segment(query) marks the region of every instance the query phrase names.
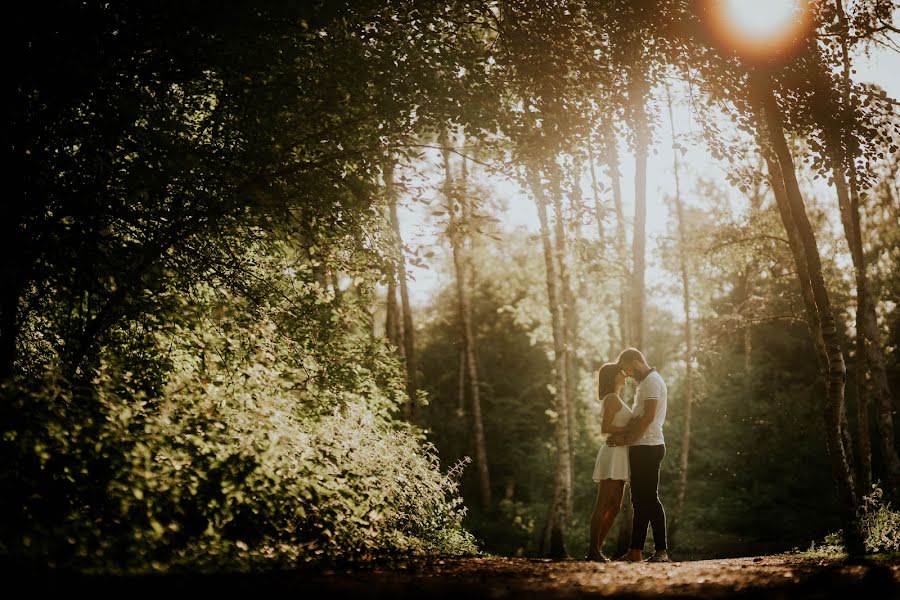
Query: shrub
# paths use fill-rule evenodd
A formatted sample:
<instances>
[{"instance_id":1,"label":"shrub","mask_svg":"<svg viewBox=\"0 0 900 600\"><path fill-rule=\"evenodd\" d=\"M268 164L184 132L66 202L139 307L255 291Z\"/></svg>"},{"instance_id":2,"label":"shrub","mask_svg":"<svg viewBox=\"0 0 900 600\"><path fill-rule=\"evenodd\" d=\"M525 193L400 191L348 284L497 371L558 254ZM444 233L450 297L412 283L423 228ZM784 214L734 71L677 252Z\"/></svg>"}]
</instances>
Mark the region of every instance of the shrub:
<instances>
[{"instance_id":1,"label":"shrub","mask_svg":"<svg viewBox=\"0 0 900 600\"><path fill-rule=\"evenodd\" d=\"M879 554L884 553L900 553L900 512L891 508L890 504L884 501L882 489L878 486L874 485L870 494L864 497L861 509L861 524L864 535L864 540L867 553Z\"/></svg>"},{"instance_id":2,"label":"shrub","mask_svg":"<svg viewBox=\"0 0 900 600\"><path fill-rule=\"evenodd\" d=\"M893 554L900 553L900 512L893 509L890 504L884 500L883 490L877 484L872 486L872 491L862 499L859 514L861 530L863 535L866 554ZM817 555L836 555L845 553L845 547L842 530L828 535L819 544L813 543L808 552Z\"/></svg>"},{"instance_id":3,"label":"shrub","mask_svg":"<svg viewBox=\"0 0 900 600\"><path fill-rule=\"evenodd\" d=\"M372 407L391 406L388 399L344 391L330 414L306 414L303 399L273 381L277 371L258 364L236 375L243 382L238 388L208 383L189 370L172 380L161 398L144 397L117 371L101 368L89 386L74 387L53 374L30 386L22 382L5 394L0 425L4 464L0 470L4 519L0 536L0 553L60 564L129 568L210 565L239 567L255 560L309 562L368 559L385 554L474 553L472 538L460 525L464 512L456 485L461 465L442 475L434 448L421 442L415 429Z\"/></svg>"}]
</instances>

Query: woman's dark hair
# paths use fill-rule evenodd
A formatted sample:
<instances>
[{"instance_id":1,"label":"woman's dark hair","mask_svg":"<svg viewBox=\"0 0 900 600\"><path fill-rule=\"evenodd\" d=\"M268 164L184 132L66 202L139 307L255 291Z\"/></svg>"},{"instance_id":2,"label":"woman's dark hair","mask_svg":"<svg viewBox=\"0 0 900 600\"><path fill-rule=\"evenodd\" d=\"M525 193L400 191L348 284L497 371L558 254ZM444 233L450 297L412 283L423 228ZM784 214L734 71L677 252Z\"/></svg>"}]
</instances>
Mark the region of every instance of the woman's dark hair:
<instances>
[{"instance_id":1,"label":"woman's dark hair","mask_svg":"<svg viewBox=\"0 0 900 600\"><path fill-rule=\"evenodd\" d=\"M621 372L621 368L615 363L607 363L600 367L598 378L598 385L599 399L603 399L607 394L615 392L615 384L616 376Z\"/></svg>"}]
</instances>

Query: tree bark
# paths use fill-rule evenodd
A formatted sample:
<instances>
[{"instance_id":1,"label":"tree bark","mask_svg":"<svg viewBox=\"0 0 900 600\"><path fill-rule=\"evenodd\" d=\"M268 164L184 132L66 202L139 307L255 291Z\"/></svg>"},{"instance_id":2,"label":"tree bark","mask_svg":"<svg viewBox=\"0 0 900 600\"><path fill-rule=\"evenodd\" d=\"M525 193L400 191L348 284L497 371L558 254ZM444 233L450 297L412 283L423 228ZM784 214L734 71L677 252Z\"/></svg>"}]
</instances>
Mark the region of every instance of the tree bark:
<instances>
[{"instance_id":1,"label":"tree bark","mask_svg":"<svg viewBox=\"0 0 900 600\"><path fill-rule=\"evenodd\" d=\"M415 351L415 333L409 296L405 255L397 208L397 200L393 174L394 170L394 161L390 159L384 163L386 189L389 201L391 223L396 241L398 256L396 266L396 271L399 284L402 320L402 340L404 357L406 390L409 400L404 409L405 417L409 420L414 420L416 411L417 386L416 377L417 366Z\"/></svg>"},{"instance_id":2,"label":"tree bark","mask_svg":"<svg viewBox=\"0 0 900 600\"><path fill-rule=\"evenodd\" d=\"M633 268L632 273L630 310L632 323L630 345L644 351L645 319L646 212L647 165L650 136L649 122L645 105L649 92L644 73L638 70L637 74L633 79L630 90L633 119L632 127L634 132L635 142L635 214L632 251Z\"/></svg>"},{"instance_id":3,"label":"tree bark","mask_svg":"<svg viewBox=\"0 0 900 600\"><path fill-rule=\"evenodd\" d=\"M402 355L402 336L400 330L400 326L399 305L397 299L396 274L393 265L389 267L387 296L386 301L385 335L389 342L396 348L398 353Z\"/></svg>"},{"instance_id":4,"label":"tree bark","mask_svg":"<svg viewBox=\"0 0 900 600\"><path fill-rule=\"evenodd\" d=\"M629 309L631 320L630 334L631 338L630 345L645 351L644 344L645 322L644 316L645 302L645 258L646 236L646 179L647 157L646 150L639 150L636 155L635 206L635 215L632 252L633 265Z\"/></svg>"},{"instance_id":5,"label":"tree bark","mask_svg":"<svg viewBox=\"0 0 900 600\"><path fill-rule=\"evenodd\" d=\"M832 164L842 223L854 266L857 297L856 326L856 365L857 411L859 440L860 484L864 493L871 488L872 478L871 451L868 410L869 392L873 397L877 408L876 419L879 434L878 438L890 489L895 498L900 498L900 458L896 449L892 409L893 401L887 378L874 301L871 294L862 242L859 201L858 179L854 157L845 155L839 139L830 134L826 140L831 146ZM842 55L842 80L841 93L845 110L849 110L853 102L848 24L842 0L835 0L835 6L839 24ZM867 375L871 375L871 387L867 379Z\"/></svg>"},{"instance_id":6,"label":"tree bark","mask_svg":"<svg viewBox=\"0 0 900 600\"><path fill-rule=\"evenodd\" d=\"M551 318L554 345L555 401L557 415L555 431L557 446L557 464L553 497L547 521L542 538L541 549L542 554L553 557L563 557L567 555L565 538L568 524L567 511L572 494L568 424L568 402L567 397L565 327L559 288L559 279L547 212L548 201L539 175L533 168L528 168L528 182L534 197L539 219L546 274L546 285Z\"/></svg>"},{"instance_id":7,"label":"tree bark","mask_svg":"<svg viewBox=\"0 0 900 600\"><path fill-rule=\"evenodd\" d=\"M860 554L864 551L857 515L858 502L852 473L846 459L841 431L841 415L843 408L846 370L830 299L825 285L817 243L806 213L804 204L797 180L792 156L786 141L780 110L772 91L773 83L769 77L757 72L753 76L751 92L759 121L764 127L766 143L771 145L775 160L770 162L773 167L776 163L780 172L770 173L773 179L783 185L783 194L776 193L776 198L788 236L795 229L805 261L812 302L807 311L810 318L817 314L818 329L821 336L826 382L826 399L824 412L826 431L826 445L831 463L832 475L839 496L847 550L852 554Z\"/></svg>"},{"instance_id":8,"label":"tree bark","mask_svg":"<svg viewBox=\"0 0 900 600\"><path fill-rule=\"evenodd\" d=\"M466 274L465 241L464 231L468 224L459 222L456 204L460 204L461 214L466 212L464 205L467 201L465 192L455 195L453 190L452 175L450 164L450 150L446 130L442 128L440 141L445 172L444 191L450 221L449 226L449 237L451 242L456 279L457 297L465 358L466 376L471 401L473 434L475 445L476 463L479 479L481 507L486 511L490 508L492 499L484 429L481 409L478 371L475 350L474 330L472 320L472 311Z\"/></svg>"},{"instance_id":9,"label":"tree bark","mask_svg":"<svg viewBox=\"0 0 900 600\"><path fill-rule=\"evenodd\" d=\"M614 207L616 218L616 230L615 239L617 260L620 273L621 291L618 310L620 345L622 349L628 345L628 341L631 337L629 323L628 289L630 280L630 273L628 263L626 231L621 184L620 164L617 143L617 137L612 122L608 121L606 133L606 158L613 195Z\"/></svg>"},{"instance_id":10,"label":"tree bark","mask_svg":"<svg viewBox=\"0 0 900 600\"><path fill-rule=\"evenodd\" d=\"M685 351L684 411L682 425L681 447L679 461L679 475L676 498L676 504L671 527L672 535L676 532L682 513L686 493L690 446L691 418L693 399L693 335L692 328L690 282L687 254L687 239L684 209L680 191L680 165L676 143L674 120L671 96L666 84L666 96L670 121L673 150L673 167L675 183L675 201L678 232L679 262L683 296Z\"/></svg>"},{"instance_id":11,"label":"tree bark","mask_svg":"<svg viewBox=\"0 0 900 600\"><path fill-rule=\"evenodd\" d=\"M457 416L461 417L465 417L466 397L466 354L464 349L460 348L458 355L458 370L457 393Z\"/></svg>"},{"instance_id":12,"label":"tree bark","mask_svg":"<svg viewBox=\"0 0 900 600\"><path fill-rule=\"evenodd\" d=\"M561 177L555 164L552 168L553 178L553 202L555 218L554 226L555 240L555 255L559 276L562 303L561 308L563 314L566 374L566 397L568 408L566 412L569 455L569 487L573 488L574 476L574 452L576 415L575 400L575 391L577 387L577 367L575 359L577 320L577 309L572 289L570 270L568 264L568 248L566 228L566 219L562 199L563 194ZM569 494L565 517L570 521L573 515L573 494Z\"/></svg>"},{"instance_id":13,"label":"tree bark","mask_svg":"<svg viewBox=\"0 0 900 600\"><path fill-rule=\"evenodd\" d=\"M604 226L605 209L603 207L601 200L592 146L588 142L588 155L589 169L591 180L591 187L594 203L594 211L598 235L599 245L602 249L605 244L606 236Z\"/></svg>"}]
</instances>

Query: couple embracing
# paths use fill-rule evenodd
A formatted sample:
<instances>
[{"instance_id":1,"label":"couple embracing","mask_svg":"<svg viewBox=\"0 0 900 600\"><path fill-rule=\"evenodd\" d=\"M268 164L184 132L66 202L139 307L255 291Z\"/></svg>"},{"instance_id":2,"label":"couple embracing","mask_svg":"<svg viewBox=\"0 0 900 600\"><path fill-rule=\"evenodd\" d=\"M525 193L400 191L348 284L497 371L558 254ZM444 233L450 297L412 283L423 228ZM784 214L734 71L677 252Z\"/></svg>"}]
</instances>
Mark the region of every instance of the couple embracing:
<instances>
[{"instance_id":1,"label":"couple embracing","mask_svg":"<svg viewBox=\"0 0 900 600\"><path fill-rule=\"evenodd\" d=\"M630 481L633 510L632 535L628 552L618 560L641 563L648 526L652 527L655 551L647 562L669 562L666 540L666 516L658 495L660 464L666 452L662 428L665 420L667 405L667 389L664 381L655 368L649 366L641 352L629 347L621 353L615 363L604 364L600 369L598 377L598 395L602 404L602 418L601 431L605 439L598 453L592 479L598 483L598 494L591 520L591 538L587 559L602 562L610 561L601 551L602 545L619 511L626 481ZM624 403L620 396L626 377L631 377L638 383L633 410Z\"/></svg>"}]
</instances>

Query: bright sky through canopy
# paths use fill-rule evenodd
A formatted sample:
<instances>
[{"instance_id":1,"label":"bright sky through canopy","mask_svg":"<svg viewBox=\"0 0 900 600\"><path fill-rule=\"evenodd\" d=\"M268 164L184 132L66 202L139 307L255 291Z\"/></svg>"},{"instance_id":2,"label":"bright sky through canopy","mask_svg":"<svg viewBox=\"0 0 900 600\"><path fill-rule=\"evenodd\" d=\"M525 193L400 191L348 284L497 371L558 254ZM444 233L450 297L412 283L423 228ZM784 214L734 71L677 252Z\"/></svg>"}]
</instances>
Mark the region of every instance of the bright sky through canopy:
<instances>
[{"instance_id":1,"label":"bright sky through canopy","mask_svg":"<svg viewBox=\"0 0 900 600\"><path fill-rule=\"evenodd\" d=\"M668 122L664 119L652 152L648 159L648 213L647 284L651 289L669 277L659 262L657 238L667 235L671 220L670 208L664 199L674 193L674 176L672 172L673 151L667 138ZM893 98L900 98L900 54L887 49L875 48L868 53L861 49L854 54L854 66L857 70L856 81L878 84ZM724 178L727 167L710 157L702 143L685 143L688 152L681 157L684 199L688 206L698 203L694 182L699 175L717 182L732 195L735 202L740 201L741 195L727 185ZM495 192L506 199L507 209L496 215L501 220L503 229L509 231L522 227L534 233L538 231L538 220L533 201L526 192L513 183L495 180ZM404 241L414 249L439 249L441 234L429 216L431 208L407 200L400 212ZM414 303L421 305L428 303L437 290L453 282L451 273L441 272L439 260L428 261L429 268L410 267L410 290ZM628 145L621 139L620 152L622 157L621 176L628 227L632 226L633 202L634 160ZM703 125L695 121L683 95L675 98L675 129L678 134L695 134ZM793 3L789 0L728 0L732 4L746 4L749 8L740 10L764 12L766 5ZM438 190L441 182L439 169L429 181L419 180ZM426 158L434 165L440 164L440 156L436 153ZM833 199L829 188L821 189L822 198ZM606 183L605 173L601 169L597 172ZM584 192L586 197L590 194L586 184ZM654 302L660 305L660 299L655 297Z\"/></svg>"},{"instance_id":2,"label":"bright sky through canopy","mask_svg":"<svg viewBox=\"0 0 900 600\"><path fill-rule=\"evenodd\" d=\"M748 37L761 41L780 35L791 26L796 13L799 9L798 3L794 0L723 0L725 14L727 18L734 23L734 28Z\"/></svg>"},{"instance_id":3,"label":"bright sky through canopy","mask_svg":"<svg viewBox=\"0 0 900 600\"><path fill-rule=\"evenodd\" d=\"M746 59L754 60L759 59L763 60L790 50L808 31L811 21L811 0L720 0L712 4L710 25L713 33L725 47L731 48Z\"/></svg>"}]
</instances>

